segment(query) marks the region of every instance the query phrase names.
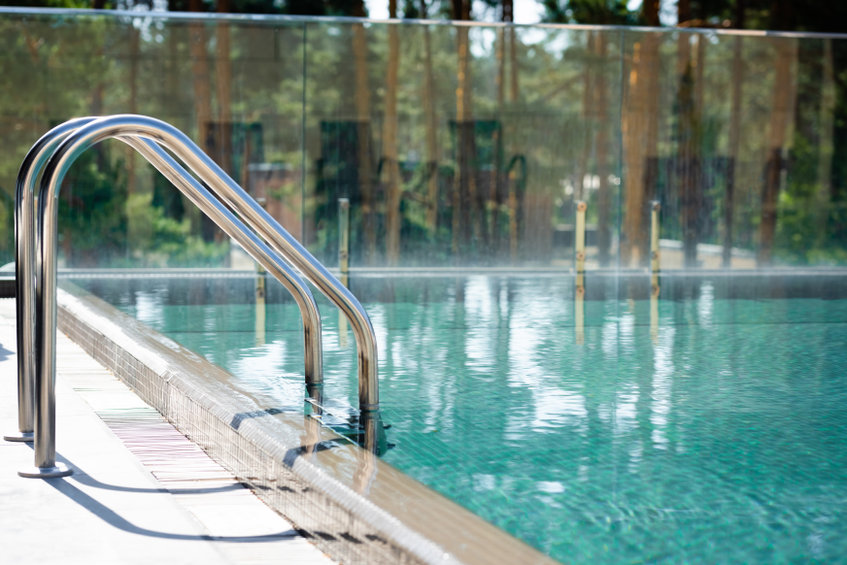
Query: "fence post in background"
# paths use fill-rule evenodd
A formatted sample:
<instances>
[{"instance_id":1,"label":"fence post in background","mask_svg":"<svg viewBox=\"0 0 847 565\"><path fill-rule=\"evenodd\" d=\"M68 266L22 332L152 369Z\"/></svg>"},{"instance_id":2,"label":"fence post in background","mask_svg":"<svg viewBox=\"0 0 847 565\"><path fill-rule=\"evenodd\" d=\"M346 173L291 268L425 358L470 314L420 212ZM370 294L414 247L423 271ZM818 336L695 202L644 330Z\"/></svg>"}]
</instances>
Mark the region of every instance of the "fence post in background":
<instances>
[{"instance_id":1,"label":"fence post in background","mask_svg":"<svg viewBox=\"0 0 847 565\"><path fill-rule=\"evenodd\" d=\"M584 341L584 306L585 284L584 278L586 253L585 250L585 240L586 214L587 206L584 201L577 201L576 206L575 239L575 257L576 279L575 306L575 327L576 343L581 345Z\"/></svg>"},{"instance_id":2,"label":"fence post in background","mask_svg":"<svg viewBox=\"0 0 847 565\"><path fill-rule=\"evenodd\" d=\"M659 240L660 234L659 215L661 206L659 200L653 200L651 204L651 284L650 307L650 332L652 341L655 345L658 341L658 298L660 291L659 281L660 263L660 257Z\"/></svg>"},{"instance_id":3,"label":"fence post in background","mask_svg":"<svg viewBox=\"0 0 847 565\"><path fill-rule=\"evenodd\" d=\"M339 249L338 253L339 257L340 280L346 286L348 286L349 265L349 198L339 198L338 202L339 208Z\"/></svg>"},{"instance_id":4,"label":"fence post in background","mask_svg":"<svg viewBox=\"0 0 847 565\"><path fill-rule=\"evenodd\" d=\"M517 205L517 196L514 184L515 172L509 171L509 190L507 200L508 226L509 234L509 257L512 264L514 265L517 259L518 249Z\"/></svg>"},{"instance_id":5,"label":"fence post in background","mask_svg":"<svg viewBox=\"0 0 847 565\"><path fill-rule=\"evenodd\" d=\"M658 330L659 322L658 309L658 293L651 293L650 300L650 330L651 340L654 345L658 344Z\"/></svg>"},{"instance_id":6,"label":"fence post in background","mask_svg":"<svg viewBox=\"0 0 847 565\"><path fill-rule=\"evenodd\" d=\"M658 279L660 268L660 255L659 240L660 234L659 215L661 206L659 201L655 200L651 202L651 290L652 294L658 296L659 292L659 286Z\"/></svg>"},{"instance_id":7,"label":"fence post in background","mask_svg":"<svg viewBox=\"0 0 847 565\"><path fill-rule=\"evenodd\" d=\"M349 276L349 222L350 206L348 198L339 198L338 203L338 207L339 222L338 226L339 232L339 247L338 254L340 275L339 279L344 286L349 288L348 280ZM347 336L347 323L343 314L339 309L339 320L338 324L339 332L339 346L346 349L348 343Z\"/></svg>"}]
</instances>

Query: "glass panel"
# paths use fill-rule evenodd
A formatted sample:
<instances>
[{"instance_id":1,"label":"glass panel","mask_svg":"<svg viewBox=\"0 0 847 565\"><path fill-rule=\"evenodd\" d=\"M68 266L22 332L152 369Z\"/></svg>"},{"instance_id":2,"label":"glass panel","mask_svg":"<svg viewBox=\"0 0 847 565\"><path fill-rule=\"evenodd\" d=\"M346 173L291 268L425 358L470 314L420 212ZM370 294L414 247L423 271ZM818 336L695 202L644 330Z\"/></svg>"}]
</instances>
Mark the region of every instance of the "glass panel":
<instances>
[{"instance_id":1,"label":"glass panel","mask_svg":"<svg viewBox=\"0 0 847 565\"><path fill-rule=\"evenodd\" d=\"M134 112L157 116L183 129L323 260L336 265L338 249L338 198L351 200L351 264L355 266L523 266L573 268L577 201L586 201L586 268L649 265L652 200L660 203L660 268L750 268L795 265L842 265L846 262L842 168L835 159L842 112L837 68L847 42L837 38L761 36L706 31L420 24L359 23L328 20L193 20L184 16L4 14L0 20L5 33L3 127L0 261L11 262L14 177L27 147L52 125L78 115ZM115 142L106 142L79 160L62 191L61 244L65 266L248 266L242 254L140 158Z\"/></svg>"},{"instance_id":2,"label":"glass panel","mask_svg":"<svg viewBox=\"0 0 847 565\"><path fill-rule=\"evenodd\" d=\"M626 163L622 263L627 266L646 266L648 255L649 212L647 202L654 199L661 203L661 264L663 269L731 267L737 269L794 265L830 265L844 262L838 216L843 206L833 199L833 125L835 102L833 39L784 37L755 37L707 32L657 32L627 31L626 73L629 78L624 92L622 125Z\"/></svg>"},{"instance_id":3,"label":"glass panel","mask_svg":"<svg viewBox=\"0 0 847 565\"><path fill-rule=\"evenodd\" d=\"M333 22L308 25L306 108L309 207L305 240L322 259L333 263L337 252L337 213L339 197L351 200L351 261L356 266L572 265L575 199L581 196L591 202L593 256L600 257L593 235L602 216L603 264L609 264L616 218L613 211L619 177L619 32L574 30L434 25L341 24Z\"/></svg>"},{"instance_id":4,"label":"glass panel","mask_svg":"<svg viewBox=\"0 0 847 565\"><path fill-rule=\"evenodd\" d=\"M0 25L10 28L2 58L8 97L4 97L4 130L9 131L0 168L4 199L4 225L10 225L15 177L22 158L33 142L51 127L74 116L138 112L159 118L181 129L253 195L266 201L267 208L296 235L300 235L303 24L287 22L197 22L181 18L86 16L4 16ZM164 179L132 151L115 141L108 141L84 153L70 171L60 194L60 227L61 263L66 267L250 266L240 251ZM13 260L12 240L7 236L0 244L5 260Z\"/></svg>"}]
</instances>

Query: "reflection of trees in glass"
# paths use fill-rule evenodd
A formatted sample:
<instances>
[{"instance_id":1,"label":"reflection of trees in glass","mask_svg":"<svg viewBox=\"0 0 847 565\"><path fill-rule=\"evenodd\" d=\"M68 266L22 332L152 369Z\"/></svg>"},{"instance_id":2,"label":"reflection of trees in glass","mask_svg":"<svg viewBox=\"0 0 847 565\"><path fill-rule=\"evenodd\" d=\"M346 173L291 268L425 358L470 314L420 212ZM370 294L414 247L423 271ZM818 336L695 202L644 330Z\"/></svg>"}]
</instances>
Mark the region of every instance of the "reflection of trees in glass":
<instances>
[{"instance_id":1,"label":"reflection of trees in glass","mask_svg":"<svg viewBox=\"0 0 847 565\"><path fill-rule=\"evenodd\" d=\"M847 255L844 250L845 236L843 217L844 201L842 188L839 192L838 185L843 186L844 178L833 174L836 126L834 121L837 115L835 74L833 66L835 52L831 39L822 39L812 42L798 42L796 46L796 100L793 111L794 124L790 147L785 160L785 180L776 205L776 222L773 245L773 261L805 264L826 263L843 263Z\"/></svg>"},{"instance_id":2,"label":"reflection of trees in glass","mask_svg":"<svg viewBox=\"0 0 847 565\"><path fill-rule=\"evenodd\" d=\"M425 143L426 206L426 225L429 238L433 238L437 229L437 221L439 208L438 161L437 122L435 106L435 95L433 65L432 42L430 27L426 25L423 29L424 39L424 61L423 96ZM421 0L421 15L426 18L426 1Z\"/></svg>"},{"instance_id":3,"label":"reflection of trees in glass","mask_svg":"<svg viewBox=\"0 0 847 565\"><path fill-rule=\"evenodd\" d=\"M626 266L641 266L647 259L647 235L646 220L647 202L655 186L656 174L655 166L658 148L658 136L659 114L658 95L660 71L659 50L660 36L653 32L640 33L633 45L628 77L624 84L625 88L622 121L622 136L625 166L623 224L621 231L621 263ZM643 6L645 23L654 26L658 25L657 3L645 2Z\"/></svg>"},{"instance_id":4,"label":"reflection of trees in glass","mask_svg":"<svg viewBox=\"0 0 847 565\"><path fill-rule=\"evenodd\" d=\"M620 251L625 260L646 228L646 199L663 197L663 234L685 243L690 265L702 259L693 253L702 242L722 245L723 264L729 264L733 249L759 254L761 263L843 264L847 211L845 141L845 41L838 39L795 39L793 52L784 57L777 38L740 38L700 31L674 35L616 29L559 29L423 27L313 23L203 23L154 17L110 18L99 15L57 21L53 18L4 19L6 43L3 83L6 96L0 101L7 141L0 163L0 185L10 196L21 157L37 136L59 120L96 111L136 111L163 117L205 144L211 124L262 124L266 163L291 167L290 191L302 205L308 242L332 240L335 203L324 202L316 190L316 162L322 158L320 123L356 121L362 143L351 144L361 202L352 216L360 261L440 264L450 258L454 240L467 241L473 258L500 264L512 261L501 238L511 236L516 261L549 262L555 225L573 222L569 203L579 195L589 201L589 224L597 223L597 252L603 265L613 260L615 228L628 237ZM678 3L690 26L725 26L836 31L844 7L816 2L785 15L761 0L705 2ZM618 1L545 1L550 20L602 24L633 24L636 16ZM352 14L337 2L284 2L172 0L172 8L288 13ZM481 122L500 122L501 169L490 175L472 170L489 141L476 130ZM128 192L150 195L152 174L124 151L104 148L103 160L126 159ZM393 6L398 14L444 17L454 3L416 0ZM238 170L239 148L234 145L221 153ZM621 159L626 165L620 202L615 183ZM526 171L521 186L505 171L514 160L513 170ZM319 235L314 233L314 211L321 209ZM504 19L512 3L497 1ZM130 233L142 227L129 215ZM525 197L523 211L517 211L518 194ZM236 143L225 134L215 144Z\"/></svg>"},{"instance_id":5,"label":"reflection of trees in glass","mask_svg":"<svg viewBox=\"0 0 847 565\"><path fill-rule=\"evenodd\" d=\"M779 196L782 172L784 168L784 153L789 134L788 129L792 110L794 83L793 75L793 64L796 57L796 42L792 39L783 39L775 43L775 62L774 87L768 131L768 144L762 195L761 220L759 226L759 244L757 258L759 265L766 266L771 265L777 220L777 205Z\"/></svg>"},{"instance_id":6,"label":"reflection of trees in glass","mask_svg":"<svg viewBox=\"0 0 847 565\"><path fill-rule=\"evenodd\" d=\"M357 143L358 163L358 182L362 197L362 229L364 233L364 256L366 264L374 264L376 253L376 207L373 178L370 119L372 110L369 80L368 81L369 56L366 32L362 24L353 24L353 35L352 44L355 86L354 94L356 119L358 123L358 139ZM366 17L366 11L362 0L352 2L352 15L358 17Z\"/></svg>"},{"instance_id":7,"label":"reflection of trees in glass","mask_svg":"<svg viewBox=\"0 0 847 565\"><path fill-rule=\"evenodd\" d=\"M400 208L401 192L397 142L397 100L399 60L399 46L398 27L391 24L388 28L388 55L386 69L385 97L383 127L382 151L386 183L386 260L389 265L398 265L400 256ZM389 0L389 18L397 19L397 0Z\"/></svg>"},{"instance_id":8,"label":"reflection of trees in glass","mask_svg":"<svg viewBox=\"0 0 847 565\"><path fill-rule=\"evenodd\" d=\"M584 117L588 122L577 182L580 190L579 198L589 200L589 210L593 217L596 210L596 243L598 251L598 261L601 266L608 266L611 260L614 215L612 210L613 196L610 180L613 170L610 160L617 159L614 136L610 135L610 108L614 103L613 98L614 78L620 71L617 55L609 50L611 35L608 30L586 31L588 36L584 59L582 104ZM610 2L591 0L544 0L545 19L552 22L612 25L625 25L635 23L635 16L628 8L625 1L615 0ZM592 201L585 185L587 180L596 179L596 198Z\"/></svg>"},{"instance_id":9,"label":"reflection of trees in glass","mask_svg":"<svg viewBox=\"0 0 847 565\"><path fill-rule=\"evenodd\" d=\"M452 252L457 255L467 253L472 241L478 241L480 233L479 218L479 210L476 204L477 189L473 166L476 156L476 146L475 125L473 121L473 108L469 27L458 25L455 29L457 59L456 120L456 164L452 202ZM471 20L471 0L452 0L452 19L457 20Z\"/></svg>"},{"instance_id":10,"label":"reflection of trees in glass","mask_svg":"<svg viewBox=\"0 0 847 565\"><path fill-rule=\"evenodd\" d=\"M125 203L127 194L123 159L112 163L101 147L94 147L80 155L67 175L60 191L59 225L60 229L59 242L67 265L87 267L96 266L100 261L113 262L121 259L126 252L127 227Z\"/></svg>"}]
</instances>

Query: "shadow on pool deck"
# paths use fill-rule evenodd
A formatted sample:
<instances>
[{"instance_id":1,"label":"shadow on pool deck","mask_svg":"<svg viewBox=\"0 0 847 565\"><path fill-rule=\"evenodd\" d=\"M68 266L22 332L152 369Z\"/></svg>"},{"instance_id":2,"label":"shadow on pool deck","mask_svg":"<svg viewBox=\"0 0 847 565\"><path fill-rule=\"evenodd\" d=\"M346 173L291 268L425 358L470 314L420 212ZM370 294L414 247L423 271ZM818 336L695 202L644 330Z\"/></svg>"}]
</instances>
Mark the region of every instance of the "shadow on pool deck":
<instances>
[{"instance_id":1,"label":"shadow on pool deck","mask_svg":"<svg viewBox=\"0 0 847 565\"><path fill-rule=\"evenodd\" d=\"M45 480L48 484L114 528L130 533L140 535L164 539L194 541L213 541L236 543L264 542L276 539L292 538L298 536L297 532L292 529L274 534L267 534L252 536L214 536L207 534L178 534L153 530L137 526L113 510L90 495L73 485L71 479L79 479L73 476L68 478L50 479ZM147 492L169 492L163 489L127 489L110 485L110 489L140 493ZM201 492L207 489L190 489L195 493ZM82 471L78 470L79 475L83 476ZM87 481L78 481L87 485ZM235 488L243 488L237 484ZM71 466L70 462L62 460ZM227 490L232 489L222 487Z\"/></svg>"},{"instance_id":2,"label":"shadow on pool deck","mask_svg":"<svg viewBox=\"0 0 847 565\"><path fill-rule=\"evenodd\" d=\"M75 469L70 477L54 479L28 479L19 477L16 471L33 465L33 449L26 444L0 441L0 523L4 563L119 563L123 564L176 563L332 563L329 559L238 482L75 345L60 334L58 341L60 365L57 381L57 459ZM14 299L1 299L0 304L0 368L4 377L0 382L0 425L5 433L17 429ZM111 405L113 414L143 414L144 418L133 418L132 426L109 427L99 415L110 411L97 407Z\"/></svg>"}]
</instances>

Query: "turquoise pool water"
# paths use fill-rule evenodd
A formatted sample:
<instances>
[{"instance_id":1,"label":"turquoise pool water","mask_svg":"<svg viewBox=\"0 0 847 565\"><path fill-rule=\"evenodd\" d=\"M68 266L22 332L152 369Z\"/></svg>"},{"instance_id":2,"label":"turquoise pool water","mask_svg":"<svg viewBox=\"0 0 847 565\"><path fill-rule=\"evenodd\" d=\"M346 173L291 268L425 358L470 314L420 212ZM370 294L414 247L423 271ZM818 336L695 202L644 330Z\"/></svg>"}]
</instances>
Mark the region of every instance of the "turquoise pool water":
<instances>
[{"instance_id":1,"label":"turquoise pool water","mask_svg":"<svg viewBox=\"0 0 847 565\"><path fill-rule=\"evenodd\" d=\"M556 278L478 277L357 282L379 337L382 412L393 445L383 459L562 562L750 562L840 561L847 553L847 300L813 298L754 299L722 296L721 286L704 279L671 300L609 299L584 301L583 332L579 332L572 282ZM126 311L234 373L239 382L276 407L302 410L302 344L296 308L287 301L267 305L264 337L256 333L256 306L251 303L207 305L210 297L233 294L223 290L174 291L172 283L98 282L90 287ZM331 411L342 420L356 404L355 350L352 334L340 339L337 313L324 302L326 397Z\"/></svg>"}]
</instances>

